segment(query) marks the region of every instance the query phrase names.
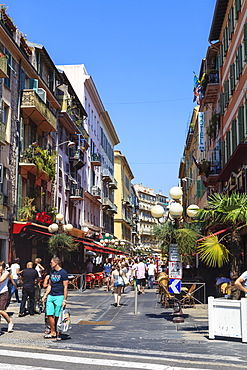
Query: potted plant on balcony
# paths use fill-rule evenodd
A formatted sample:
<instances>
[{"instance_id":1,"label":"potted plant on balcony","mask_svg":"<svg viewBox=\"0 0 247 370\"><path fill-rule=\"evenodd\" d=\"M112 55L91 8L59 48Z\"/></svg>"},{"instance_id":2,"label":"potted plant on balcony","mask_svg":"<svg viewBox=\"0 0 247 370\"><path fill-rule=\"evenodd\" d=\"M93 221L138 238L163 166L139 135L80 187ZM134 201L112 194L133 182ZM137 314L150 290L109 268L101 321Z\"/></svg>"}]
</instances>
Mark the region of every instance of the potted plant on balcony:
<instances>
[{"instance_id":1,"label":"potted plant on balcony","mask_svg":"<svg viewBox=\"0 0 247 370\"><path fill-rule=\"evenodd\" d=\"M33 206L34 198L26 197L24 198L23 199L23 205L19 210L19 214L21 222L22 221L28 221L33 219L34 217L35 212L36 214L36 208L34 204Z\"/></svg>"},{"instance_id":2,"label":"potted plant on balcony","mask_svg":"<svg viewBox=\"0 0 247 370\"><path fill-rule=\"evenodd\" d=\"M48 245L48 250L51 254L62 257L67 252L71 252L77 250L78 246L78 243L75 243L72 236L64 233L57 233L59 234L52 235L49 240Z\"/></svg>"}]
</instances>

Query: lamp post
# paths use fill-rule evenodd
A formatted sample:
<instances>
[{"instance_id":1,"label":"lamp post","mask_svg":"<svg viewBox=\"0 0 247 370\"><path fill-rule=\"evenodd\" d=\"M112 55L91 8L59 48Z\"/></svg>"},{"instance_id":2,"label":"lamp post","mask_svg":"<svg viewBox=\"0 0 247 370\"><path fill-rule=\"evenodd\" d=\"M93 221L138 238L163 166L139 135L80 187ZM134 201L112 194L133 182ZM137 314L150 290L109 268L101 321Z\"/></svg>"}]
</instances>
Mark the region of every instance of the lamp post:
<instances>
[{"instance_id":1,"label":"lamp post","mask_svg":"<svg viewBox=\"0 0 247 370\"><path fill-rule=\"evenodd\" d=\"M69 233L72 231L73 227L73 225L71 224L63 224L62 222L64 218L64 216L60 213L56 215L56 220L57 222L50 225L49 224L48 231L51 233Z\"/></svg>"},{"instance_id":2,"label":"lamp post","mask_svg":"<svg viewBox=\"0 0 247 370\"><path fill-rule=\"evenodd\" d=\"M178 228L179 224L179 219L182 217L183 213L182 198L183 192L181 188L177 186L171 188L168 195L172 198L172 202L171 202L164 222L167 222L169 219L175 223L175 228ZM182 268L177 248L176 239L173 244L169 246L169 252L173 251L174 252L169 254L169 262L172 262L171 264L177 265L177 277L171 277L171 273L169 270L169 278L174 279L172 285L173 284L174 289L177 289L177 292L173 292L180 295L181 283L179 285L179 280L182 279ZM184 322L184 318L182 316L181 302L177 298L174 307L174 314L173 323L179 323ZM152 216L157 219L160 224L160 220L165 214L164 208L160 205L155 205L151 210ZM191 205L186 209L187 216L192 218L197 216L198 205ZM171 261L170 258L172 254L176 257ZM176 280L178 280L178 284L176 284ZM179 286L179 289L176 287Z\"/></svg>"}]
</instances>

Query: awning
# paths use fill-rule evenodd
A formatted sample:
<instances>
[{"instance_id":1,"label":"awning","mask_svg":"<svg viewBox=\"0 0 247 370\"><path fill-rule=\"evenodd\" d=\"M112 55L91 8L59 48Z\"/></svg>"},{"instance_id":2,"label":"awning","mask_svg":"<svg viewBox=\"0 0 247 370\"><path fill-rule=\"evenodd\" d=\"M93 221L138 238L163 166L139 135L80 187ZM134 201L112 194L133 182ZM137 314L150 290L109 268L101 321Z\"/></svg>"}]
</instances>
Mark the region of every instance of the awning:
<instances>
[{"instance_id":1,"label":"awning","mask_svg":"<svg viewBox=\"0 0 247 370\"><path fill-rule=\"evenodd\" d=\"M242 165L247 163L247 144L239 144L229 159L220 173L217 179L217 182L226 181L228 181L230 177L232 172L238 172L238 170Z\"/></svg>"},{"instance_id":2,"label":"awning","mask_svg":"<svg viewBox=\"0 0 247 370\"><path fill-rule=\"evenodd\" d=\"M218 235L225 232L229 230L231 228L227 228L222 230L221 230L217 232L213 233L202 238L197 240L197 242L204 240L207 238L210 238L211 236Z\"/></svg>"}]
</instances>

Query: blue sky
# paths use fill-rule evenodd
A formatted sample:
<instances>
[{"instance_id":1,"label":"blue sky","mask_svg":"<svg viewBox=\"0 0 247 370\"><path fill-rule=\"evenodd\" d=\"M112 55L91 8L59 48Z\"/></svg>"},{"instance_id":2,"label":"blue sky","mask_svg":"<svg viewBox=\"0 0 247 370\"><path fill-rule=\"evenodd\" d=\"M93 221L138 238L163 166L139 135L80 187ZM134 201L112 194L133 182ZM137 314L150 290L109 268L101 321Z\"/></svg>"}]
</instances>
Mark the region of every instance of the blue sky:
<instances>
[{"instance_id":1,"label":"blue sky","mask_svg":"<svg viewBox=\"0 0 247 370\"><path fill-rule=\"evenodd\" d=\"M27 37L29 41L36 42L44 45L55 64L85 64L88 72L93 78L105 107L111 118L121 142L117 147L126 156L135 177L133 183L141 183L167 195L170 188L178 183L178 171L187 133L188 124L194 107L193 98L193 71L198 73L202 59L205 55L208 45L208 38L216 0L197 1L193 0L179 0L175 1L163 0L41 0L10 0L6 3L8 7L8 13L18 27Z\"/></svg>"}]
</instances>

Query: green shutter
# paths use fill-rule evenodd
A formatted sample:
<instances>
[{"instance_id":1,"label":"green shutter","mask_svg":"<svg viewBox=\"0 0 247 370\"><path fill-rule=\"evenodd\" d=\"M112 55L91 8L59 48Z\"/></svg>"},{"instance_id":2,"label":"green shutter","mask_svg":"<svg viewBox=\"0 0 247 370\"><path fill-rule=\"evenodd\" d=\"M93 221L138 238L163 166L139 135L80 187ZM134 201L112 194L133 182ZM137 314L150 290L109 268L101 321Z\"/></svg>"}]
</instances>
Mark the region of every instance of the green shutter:
<instances>
[{"instance_id":1,"label":"green shutter","mask_svg":"<svg viewBox=\"0 0 247 370\"><path fill-rule=\"evenodd\" d=\"M236 19L238 19L238 12L242 11L241 10L241 0L235 0L235 5Z\"/></svg>"},{"instance_id":2,"label":"green shutter","mask_svg":"<svg viewBox=\"0 0 247 370\"><path fill-rule=\"evenodd\" d=\"M222 168L223 168L226 162L225 161L225 140L222 140L221 143L221 158Z\"/></svg>"},{"instance_id":3,"label":"green shutter","mask_svg":"<svg viewBox=\"0 0 247 370\"><path fill-rule=\"evenodd\" d=\"M229 80L227 80L229 79L225 80L224 85L224 103L223 105L225 109L229 101Z\"/></svg>"},{"instance_id":4,"label":"green shutter","mask_svg":"<svg viewBox=\"0 0 247 370\"><path fill-rule=\"evenodd\" d=\"M220 115L224 115L224 93L220 93Z\"/></svg>"},{"instance_id":5,"label":"green shutter","mask_svg":"<svg viewBox=\"0 0 247 370\"><path fill-rule=\"evenodd\" d=\"M243 65L243 60L242 49L242 45L240 44L238 48L238 52L239 66L239 71L240 75L242 73Z\"/></svg>"},{"instance_id":6,"label":"green shutter","mask_svg":"<svg viewBox=\"0 0 247 370\"><path fill-rule=\"evenodd\" d=\"M238 112L238 124L239 138L239 142L242 142L243 141L245 136L244 129L244 107L243 105L239 107Z\"/></svg>"},{"instance_id":7,"label":"green shutter","mask_svg":"<svg viewBox=\"0 0 247 370\"><path fill-rule=\"evenodd\" d=\"M22 206L22 177L19 173L18 178L18 188L17 205L17 214L16 216L19 221L19 210Z\"/></svg>"},{"instance_id":8,"label":"green shutter","mask_svg":"<svg viewBox=\"0 0 247 370\"><path fill-rule=\"evenodd\" d=\"M232 119L232 127L231 131L232 135L232 150L234 153L235 148L236 150L237 144L237 122L235 118L233 121Z\"/></svg>"},{"instance_id":9,"label":"green shutter","mask_svg":"<svg viewBox=\"0 0 247 370\"><path fill-rule=\"evenodd\" d=\"M201 198L206 190L206 188L203 183L202 180L197 180L197 198Z\"/></svg>"},{"instance_id":10,"label":"green shutter","mask_svg":"<svg viewBox=\"0 0 247 370\"><path fill-rule=\"evenodd\" d=\"M223 64L223 46L224 45L220 44L220 49L219 47L220 51L218 58L218 62L220 68Z\"/></svg>"},{"instance_id":11,"label":"green shutter","mask_svg":"<svg viewBox=\"0 0 247 370\"><path fill-rule=\"evenodd\" d=\"M227 26L224 30L224 34L223 45L223 49L224 55L226 55L228 48L228 29Z\"/></svg>"},{"instance_id":12,"label":"green shutter","mask_svg":"<svg viewBox=\"0 0 247 370\"><path fill-rule=\"evenodd\" d=\"M230 139L231 133L229 129L226 133L226 163L229 160L231 153Z\"/></svg>"},{"instance_id":13,"label":"green shutter","mask_svg":"<svg viewBox=\"0 0 247 370\"><path fill-rule=\"evenodd\" d=\"M235 72L235 63L233 63L230 67L230 87L231 93L232 95L235 88L236 83Z\"/></svg>"},{"instance_id":14,"label":"green shutter","mask_svg":"<svg viewBox=\"0 0 247 370\"><path fill-rule=\"evenodd\" d=\"M244 59L246 62L247 58L247 22L244 26Z\"/></svg>"}]
</instances>

